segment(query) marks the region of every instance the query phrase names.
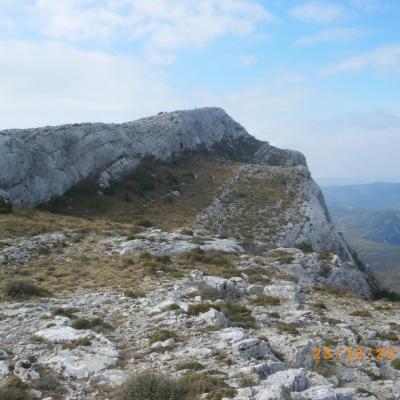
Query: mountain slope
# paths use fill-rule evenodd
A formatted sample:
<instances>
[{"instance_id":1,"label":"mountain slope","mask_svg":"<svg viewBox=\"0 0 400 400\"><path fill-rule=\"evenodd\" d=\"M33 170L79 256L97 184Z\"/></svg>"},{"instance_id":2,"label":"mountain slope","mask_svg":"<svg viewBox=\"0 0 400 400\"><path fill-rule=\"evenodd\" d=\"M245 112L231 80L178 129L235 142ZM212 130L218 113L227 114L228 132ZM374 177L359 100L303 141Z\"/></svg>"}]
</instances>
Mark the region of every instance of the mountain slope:
<instances>
[{"instance_id":1,"label":"mountain slope","mask_svg":"<svg viewBox=\"0 0 400 400\"><path fill-rule=\"evenodd\" d=\"M92 175L83 175L61 195L32 208L14 208L14 214L0 214L0 338L0 398L42 398L88 400L132 400L129 384L151 382L150 393L159 381L163 400L170 386L181 388L175 399L239 400L334 399L363 400L366 393L383 400L397 398L400 392L398 364L378 358L377 348L397 345L399 304L374 299L377 287L373 277L355 260L352 251L333 225L320 190L311 178L303 155L298 152L278 149L252 138L242 127L238 138L235 123L220 110L195 110L194 122L205 112L208 123L189 123L187 131L173 130L171 143L179 143L177 137L196 135L204 140L202 144L169 153L162 149L139 155L133 168L104 179L108 166L94 162L86 165ZM19 146L39 140L42 146L68 142L68 134L58 142L59 132L49 129L44 139L31 131L20 133ZM34 186L21 192L2 187L5 194L24 194L28 204L51 192L56 186ZM164 114L149 120L158 136L162 136L164 124L172 115ZM361 347L372 356L360 362L348 357L348 349ZM96 159L95 133L90 132L90 146L86 149L87 161ZM155 136L144 133L134 137L147 147ZM53 157L58 163L70 149L62 147ZM212 129L217 127L226 133L213 137ZM132 156L136 142L126 144ZM329 359L325 357L327 347L336 357ZM21 163L18 151L11 162ZM53 177L53 172L41 171L44 177ZM100 147L99 158L108 157ZM134 396L144 388L135 386ZM35 172L38 165L33 163L30 168ZM7 147L12 139L7 132ZM150 371L160 374L155 380ZM187 112L179 112L184 121Z\"/></svg>"}]
</instances>

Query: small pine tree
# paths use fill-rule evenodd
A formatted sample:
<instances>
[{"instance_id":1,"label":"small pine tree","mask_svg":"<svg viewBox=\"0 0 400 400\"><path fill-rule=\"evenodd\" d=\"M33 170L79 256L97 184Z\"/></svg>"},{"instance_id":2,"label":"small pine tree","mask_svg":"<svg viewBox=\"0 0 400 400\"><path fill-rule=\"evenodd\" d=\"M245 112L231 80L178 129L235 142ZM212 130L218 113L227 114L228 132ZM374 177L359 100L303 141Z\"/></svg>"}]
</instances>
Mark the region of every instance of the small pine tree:
<instances>
[{"instance_id":1,"label":"small pine tree","mask_svg":"<svg viewBox=\"0 0 400 400\"><path fill-rule=\"evenodd\" d=\"M4 198L1 195L0 198L0 214L9 214L13 212L13 208L12 203L8 201Z\"/></svg>"}]
</instances>

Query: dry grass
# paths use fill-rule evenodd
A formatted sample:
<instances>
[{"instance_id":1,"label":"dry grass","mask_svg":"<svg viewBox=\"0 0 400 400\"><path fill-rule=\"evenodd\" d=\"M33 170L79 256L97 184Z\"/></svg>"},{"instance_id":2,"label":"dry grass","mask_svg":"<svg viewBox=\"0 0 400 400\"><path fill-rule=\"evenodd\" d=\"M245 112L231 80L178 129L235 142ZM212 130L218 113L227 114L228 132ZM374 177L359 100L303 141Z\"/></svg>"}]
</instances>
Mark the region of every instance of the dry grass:
<instances>
[{"instance_id":1,"label":"dry grass","mask_svg":"<svg viewBox=\"0 0 400 400\"><path fill-rule=\"evenodd\" d=\"M297 190L302 178L294 168L266 167L256 174L242 173L232 184L232 190L221 199L222 212L220 217L210 218L207 224L208 228L222 233L228 236L239 237L243 238L244 243L256 240L265 243L269 246L274 244L275 237L287 219L285 212L292 207L297 196ZM221 232L221 222L224 227Z\"/></svg>"},{"instance_id":2,"label":"dry grass","mask_svg":"<svg viewBox=\"0 0 400 400\"><path fill-rule=\"evenodd\" d=\"M149 220L154 225L168 230L183 226L191 226L198 213L202 211L211 203L223 184L232 177L235 162L213 156L199 155L192 155L173 163L167 164L157 164L149 171L157 177L154 185L148 185L148 176L145 170L145 180L134 175L113 188L108 195L98 195L96 190L88 190L84 187L74 189L61 198L35 209L16 209L14 214L0 214L0 240L57 231L64 232L68 238L62 246L35 253L32 261L21 264L10 262L0 269L0 281L7 283L12 276L19 280L28 280L40 287L55 293L83 288L88 289L103 287L113 288L133 294L138 293L139 285L147 282L153 278L159 279L166 274L178 278L191 268L191 259L181 260L177 263L157 258L141 259L136 255L127 257L113 256L106 256L95 247L99 241L118 234L134 237L144 228L137 225ZM215 254L206 254L205 258L195 266L207 273L228 276L238 275L230 262L230 256ZM173 190L179 190L182 196L166 202L163 196Z\"/></svg>"},{"instance_id":3,"label":"dry grass","mask_svg":"<svg viewBox=\"0 0 400 400\"><path fill-rule=\"evenodd\" d=\"M267 295L259 295L250 301L255 306L264 306L262 307L271 306L276 306L280 305L280 300L279 298Z\"/></svg>"},{"instance_id":4,"label":"dry grass","mask_svg":"<svg viewBox=\"0 0 400 400\"><path fill-rule=\"evenodd\" d=\"M195 268L200 270L207 275L215 275L228 278L239 276L240 274L234 265L234 261L237 257L236 255L224 253L216 251L204 251L199 248L190 252L182 253L178 255L174 258L177 263L184 267L187 267L191 269Z\"/></svg>"},{"instance_id":5,"label":"dry grass","mask_svg":"<svg viewBox=\"0 0 400 400\"><path fill-rule=\"evenodd\" d=\"M70 216L91 218L95 221L108 221L119 224L134 224L145 221L151 221L152 225L166 229L172 229L183 226L191 225L196 215L210 204L224 183L232 177L235 162L213 156L199 155L192 155L171 163L144 164L139 173L134 173L122 182L115 185L106 195L98 195L96 187L89 191L82 187L73 189L61 199L41 207L42 210ZM169 196L170 191L178 191L182 193L180 197Z\"/></svg>"}]
</instances>

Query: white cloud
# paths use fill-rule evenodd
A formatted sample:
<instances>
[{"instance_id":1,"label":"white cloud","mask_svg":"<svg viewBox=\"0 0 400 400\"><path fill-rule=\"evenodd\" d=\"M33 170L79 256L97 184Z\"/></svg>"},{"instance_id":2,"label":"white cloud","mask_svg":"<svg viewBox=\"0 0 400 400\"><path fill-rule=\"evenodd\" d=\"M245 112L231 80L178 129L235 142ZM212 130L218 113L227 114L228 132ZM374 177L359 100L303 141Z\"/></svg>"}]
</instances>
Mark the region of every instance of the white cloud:
<instances>
[{"instance_id":1,"label":"white cloud","mask_svg":"<svg viewBox=\"0 0 400 400\"><path fill-rule=\"evenodd\" d=\"M41 26L41 31L47 38L71 41L81 41L90 40L98 42L114 40L122 36L133 41L141 41L149 56L156 62L169 63L173 61L176 51L186 48L199 48L216 39L228 35L232 35L241 37L249 35L254 32L258 23L265 21L271 21L275 18L256 0L204 0L200 1L184 0L37 0L33 10L36 15Z\"/></svg>"},{"instance_id":2,"label":"white cloud","mask_svg":"<svg viewBox=\"0 0 400 400\"><path fill-rule=\"evenodd\" d=\"M373 181L378 180L395 181L399 179L400 161L397 153L400 146L400 116L381 111L372 111L370 112L338 116L334 118L324 120L298 121L291 134L297 135L299 142L299 147L308 154L309 163L315 176L334 177L355 177Z\"/></svg>"},{"instance_id":3,"label":"white cloud","mask_svg":"<svg viewBox=\"0 0 400 400\"><path fill-rule=\"evenodd\" d=\"M352 41L360 39L368 36L372 34L372 30L363 29L355 27L356 28L346 28L328 29L320 31L312 35L304 36L300 37L295 41L295 45L310 45L324 43L336 43Z\"/></svg>"},{"instance_id":4,"label":"white cloud","mask_svg":"<svg viewBox=\"0 0 400 400\"><path fill-rule=\"evenodd\" d=\"M395 179L400 166L397 152L400 145L400 116L384 113L345 116L330 119L305 121L304 116L311 109L319 116L318 110L309 105L321 96L305 86L304 77L289 71L281 71L272 80L233 92L222 93L212 88L205 93L196 89L183 93L177 93L160 71L134 58L112 55L102 52L77 50L67 45L51 42L40 44L12 42L0 45L0 88L0 128L28 127L45 125L88 121L117 122L132 120L161 111L214 105L223 107L233 117L260 139L267 140L274 145L298 149L305 153L314 176L351 176L375 179L390 178Z\"/></svg>"},{"instance_id":5,"label":"white cloud","mask_svg":"<svg viewBox=\"0 0 400 400\"><path fill-rule=\"evenodd\" d=\"M303 3L293 8L289 11L290 16L303 21L310 22L323 23L327 23L339 20L340 21L349 17L348 11L338 3L330 2L323 0L311 0Z\"/></svg>"},{"instance_id":6,"label":"white cloud","mask_svg":"<svg viewBox=\"0 0 400 400\"><path fill-rule=\"evenodd\" d=\"M166 106L170 109L182 108L183 103L159 71L131 57L115 56L103 52L77 50L69 46L50 42L38 44L19 42L11 42L7 44L0 44L0 116L0 129L89 121L120 122L135 119L164 110Z\"/></svg>"},{"instance_id":7,"label":"white cloud","mask_svg":"<svg viewBox=\"0 0 400 400\"><path fill-rule=\"evenodd\" d=\"M8 30L12 29L15 25L14 21L10 18L0 18L0 28L2 28Z\"/></svg>"},{"instance_id":8,"label":"white cloud","mask_svg":"<svg viewBox=\"0 0 400 400\"><path fill-rule=\"evenodd\" d=\"M249 54L239 54L237 58L238 62L239 65L246 66L251 66L255 64L256 64L257 60L256 56Z\"/></svg>"},{"instance_id":9,"label":"white cloud","mask_svg":"<svg viewBox=\"0 0 400 400\"><path fill-rule=\"evenodd\" d=\"M389 45L387 46L380 47L368 52L354 56L326 68L320 72L324 75L329 75L344 72L351 72L358 71L365 68L371 68L381 75L386 75L393 74L400 77L400 45Z\"/></svg>"}]
</instances>

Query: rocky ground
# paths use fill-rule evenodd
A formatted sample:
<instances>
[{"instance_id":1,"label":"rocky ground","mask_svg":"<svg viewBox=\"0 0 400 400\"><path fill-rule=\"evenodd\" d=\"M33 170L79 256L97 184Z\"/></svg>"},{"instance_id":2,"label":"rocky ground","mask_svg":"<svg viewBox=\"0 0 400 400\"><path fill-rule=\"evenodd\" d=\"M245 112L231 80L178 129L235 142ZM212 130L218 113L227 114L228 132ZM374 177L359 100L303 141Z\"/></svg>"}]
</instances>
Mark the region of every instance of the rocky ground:
<instances>
[{"instance_id":1,"label":"rocky ground","mask_svg":"<svg viewBox=\"0 0 400 400\"><path fill-rule=\"evenodd\" d=\"M368 301L368 287L356 265L328 253L314 253L308 248L277 248L257 257L246 254L240 244L231 239L200 235L185 231L170 233L148 228L134 238L120 235L105 236L91 244L101 256L128 259L137 255L137 263L151 270L134 289L79 289L21 300L6 298L0 305L0 375L3 387L22 388L25 398L82 399L115 399L127 378L142 371L151 371L175 378L184 376L208 381L199 397L212 399L233 398L238 400L297 399L400 399L399 367L399 305L386 301ZM59 248L53 244L62 239L60 232L28 239L14 240L2 246L3 257L22 253L21 263L34 256L38 246L44 246L50 254ZM75 251L85 244L70 242Z\"/></svg>"}]
</instances>

